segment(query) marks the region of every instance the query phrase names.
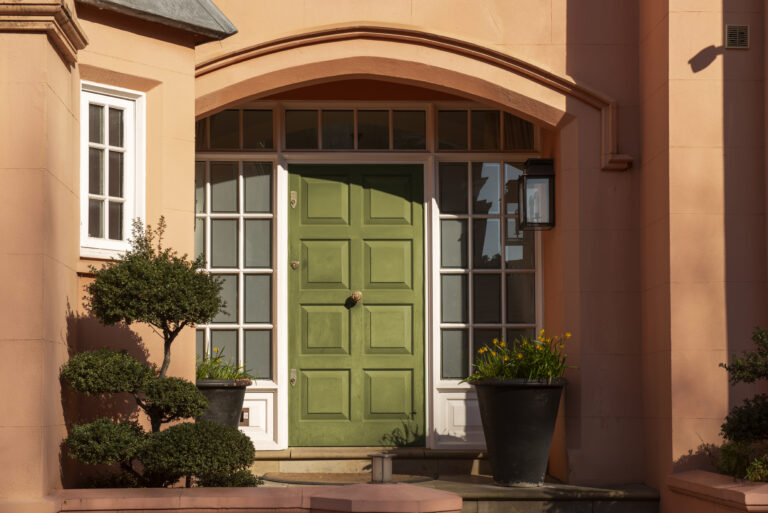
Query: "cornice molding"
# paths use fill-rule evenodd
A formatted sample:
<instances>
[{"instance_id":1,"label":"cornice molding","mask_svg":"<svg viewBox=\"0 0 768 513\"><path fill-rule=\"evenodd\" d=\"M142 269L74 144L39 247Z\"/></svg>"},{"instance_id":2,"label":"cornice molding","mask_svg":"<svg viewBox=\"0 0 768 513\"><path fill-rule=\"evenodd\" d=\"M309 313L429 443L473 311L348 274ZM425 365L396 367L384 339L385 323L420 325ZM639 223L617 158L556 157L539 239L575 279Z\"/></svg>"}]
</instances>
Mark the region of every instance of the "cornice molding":
<instances>
[{"instance_id":1,"label":"cornice molding","mask_svg":"<svg viewBox=\"0 0 768 513\"><path fill-rule=\"evenodd\" d=\"M0 32L25 32L46 33L53 46L57 49L64 60L71 65L77 61L77 51L83 49L87 44L87 38L77 19L64 0L45 0L39 1L18 0L12 1L0 0Z\"/></svg>"},{"instance_id":2,"label":"cornice molding","mask_svg":"<svg viewBox=\"0 0 768 513\"><path fill-rule=\"evenodd\" d=\"M370 26L351 26L311 32L277 39L234 51L199 63L196 67L196 78L239 63L268 55L304 47L349 40L362 39L406 43L441 50L486 63L525 77L540 84L581 101L600 111L601 125L601 168L605 171L624 171L632 167L633 156L618 153L617 130L617 110L615 100L586 86L504 53L473 43L444 36L410 29Z\"/></svg>"}]
</instances>

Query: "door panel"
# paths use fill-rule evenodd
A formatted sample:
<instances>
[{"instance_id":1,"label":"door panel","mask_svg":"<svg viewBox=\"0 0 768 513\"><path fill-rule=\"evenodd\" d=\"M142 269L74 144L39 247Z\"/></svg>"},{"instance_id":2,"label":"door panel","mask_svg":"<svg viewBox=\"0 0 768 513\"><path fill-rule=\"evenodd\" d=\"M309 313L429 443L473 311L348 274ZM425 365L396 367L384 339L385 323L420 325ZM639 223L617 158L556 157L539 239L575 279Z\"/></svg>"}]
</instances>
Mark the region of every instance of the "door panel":
<instances>
[{"instance_id":1,"label":"door panel","mask_svg":"<svg viewBox=\"0 0 768 513\"><path fill-rule=\"evenodd\" d=\"M293 446L322 445L330 446L381 445L398 430L424 435L424 318L422 165L290 165L290 192L296 195L296 206L289 211L289 257L299 263L289 276L289 367L297 378L289 393L289 443ZM362 292L362 300L356 304L349 299L353 290Z\"/></svg>"}]
</instances>

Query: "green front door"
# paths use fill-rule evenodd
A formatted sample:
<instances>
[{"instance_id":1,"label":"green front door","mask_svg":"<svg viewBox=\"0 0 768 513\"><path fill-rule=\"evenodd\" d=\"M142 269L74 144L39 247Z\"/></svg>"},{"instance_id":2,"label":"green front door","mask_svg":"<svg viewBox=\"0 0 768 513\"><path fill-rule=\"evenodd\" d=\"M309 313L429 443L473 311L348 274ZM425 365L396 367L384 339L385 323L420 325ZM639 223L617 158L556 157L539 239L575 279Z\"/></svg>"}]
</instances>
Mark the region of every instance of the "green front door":
<instances>
[{"instance_id":1,"label":"green front door","mask_svg":"<svg viewBox=\"0 0 768 513\"><path fill-rule=\"evenodd\" d=\"M289 442L291 446L351 446L391 444L398 431L424 434L424 324L422 165L338 165L290 165L289 276ZM363 295L357 304L349 298L357 291Z\"/></svg>"}]
</instances>

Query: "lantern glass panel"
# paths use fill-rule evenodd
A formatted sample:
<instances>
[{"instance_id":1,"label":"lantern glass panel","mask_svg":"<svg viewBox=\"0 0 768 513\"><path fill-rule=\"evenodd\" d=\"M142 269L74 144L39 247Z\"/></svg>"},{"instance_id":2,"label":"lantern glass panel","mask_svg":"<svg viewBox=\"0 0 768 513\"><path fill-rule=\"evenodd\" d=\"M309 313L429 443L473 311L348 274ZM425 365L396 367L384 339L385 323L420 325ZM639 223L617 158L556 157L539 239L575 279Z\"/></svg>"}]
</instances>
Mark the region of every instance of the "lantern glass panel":
<instances>
[{"instance_id":1,"label":"lantern glass panel","mask_svg":"<svg viewBox=\"0 0 768 513\"><path fill-rule=\"evenodd\" d=\"M550 178L529 176L525 180L526 195L525 208L526 208L525 217L526 224L551 224L552 220L550 214L551 210L550 199Z\"/></svg>"}]
</instances>

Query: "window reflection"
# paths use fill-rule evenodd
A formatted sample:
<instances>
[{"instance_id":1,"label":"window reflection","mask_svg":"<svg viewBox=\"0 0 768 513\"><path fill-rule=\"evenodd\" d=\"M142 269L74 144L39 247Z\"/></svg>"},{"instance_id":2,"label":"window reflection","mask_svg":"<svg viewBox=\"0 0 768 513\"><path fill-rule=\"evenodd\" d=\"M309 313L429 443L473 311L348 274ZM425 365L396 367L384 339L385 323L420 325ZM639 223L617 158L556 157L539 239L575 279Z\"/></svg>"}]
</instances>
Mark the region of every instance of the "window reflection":
<instances>
[{"instance_id":1,"label":"window reflection","mask_svg":"<svg viewBox=\"0 0 768 513\"><path fill-rule=\"evenodd\" d=\"M499 268L501 265L501 226L500 219L475 219L473 222L473 267L478 268Z\"/></svg>"},{"instance_id":2,"label":"window reflection","mask_svg":"<svg viewBox=\"0 0 768 513\"><path fill-rule=\"evenodd\" d=\"M474 202L473 209L474 214L500 214L500 163L482 163L476 162L472 164L472 182Z\"/></svg>"}]
</instances>

